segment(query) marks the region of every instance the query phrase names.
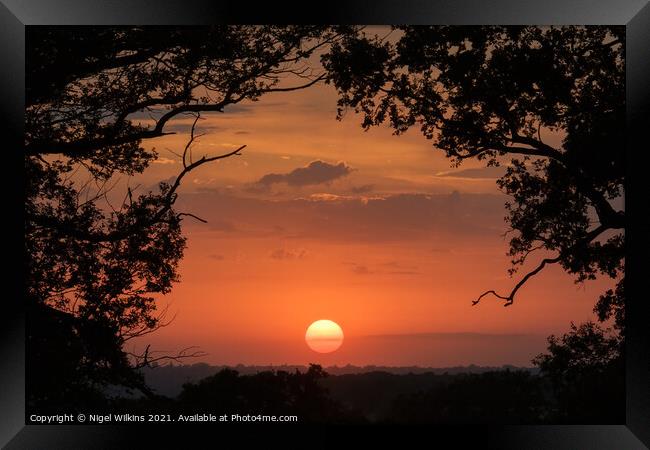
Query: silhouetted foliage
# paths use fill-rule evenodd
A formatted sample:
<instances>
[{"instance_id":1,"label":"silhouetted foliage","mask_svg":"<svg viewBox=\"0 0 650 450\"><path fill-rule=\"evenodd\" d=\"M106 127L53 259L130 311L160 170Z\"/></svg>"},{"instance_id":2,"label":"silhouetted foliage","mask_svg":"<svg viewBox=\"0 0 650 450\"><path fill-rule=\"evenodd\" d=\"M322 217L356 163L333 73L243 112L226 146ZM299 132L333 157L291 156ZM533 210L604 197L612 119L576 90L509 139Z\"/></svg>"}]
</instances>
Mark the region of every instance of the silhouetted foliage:
<instances>
[{"instance_id":1,"label":"silhouetted foliage","mask_svg":"<svg viewBox=\"0 0 650 450\"><path fill-rule=\"evenodd\" d=\"M106 404L101 387L91 380L115 381L124 373L121 369L129 368L120 347L116 348L114 339L101 336L103 330L90 322L82 322L70 315L59 312L44 305L34 305L27 312L30 324L27 336L26 383L30 391L27 407L38 407L38 411L56 413L62 410L74 411L79 404L96 407ZM129 370L127 378L131 384L142 380ZM107 366L104 362L111 364L113 370L101 370ZM126 379L120 379L120 383L127 384ZM102 361L95 359L100 353Z\"/></svg>"},{"instance_id":2,"label":"silhouetted foliage","mask_svg":"<svg viewBox=\"0 0 650 450\"><path fill-rule=\"evenodd\" d=\"M500 369L483 371L479 373L462 372L454 373L393 373L376 371L339 375L329 375L317 366L294 372L266 370L245 375L231 369L221 369L215 374L194 382L184 384L179 394L166 399L162 396L132 400L117 400L112 403L114 409L145 413L154 409L159 413L180 414L210 413L215 414L297 414L302 422L355 423L436 423L443 424L466 423L486 424L509 423L584 423L586 416L570 416L557 398L551 382L548 378L537 375L533 369L521 370ZM182 372L183 366L176 366L173 370L161 372L170 379L157 381L158 386L180 385L185 373L194 373L195 367ZM607 416L588 416L604 423ZM150 375L158 369L146 369Z\"/></svg>"},{"instance_id":3,"label":"silhouetted foliage","mask_svg":"<svg viewBox=\"0 0 650 450\"><path fill-rule=\"evenodd\" d=\"M542 423L548 411L548 402L545 398L539 378L523 371L499 371L479 374L465 374L453 376L450 382L425 391L397 397L393 403L392 408L387 420L392 422L419 423L507 424Z\"/></svg>"},{"instance_id":4,"label":"silhouetted foliage","mask_svg":"<svg viewBox=\"0 0 650 450\"><path fill-rule=\"evenodd\" d=\"M363 116L362 126L366 129L386 122L399 134L415 126L456 164L471 158L485 161L488 166L506 164L506 174L496 182L513 199L506 204L511 231L510 248L514 273L534 251L546 253L536 268L526 274L507 296L488 291L477 299L491 293L511 305L520 286L548 264L558 263L578 281L594 279L599 273L616 279L623 274L624 257L623 234L625 214L610 203L623 195L625 111L624 27L549 27L523 26L501 27L406 26L395 28L400 38L394 43L357 33L336 44L322 59L329 72L328 79L339 91L339 118L350 107ZM604 310L620 303L608 296L599 303ZM561 143L552 145L547 141L550 132L560 135Z\"/></svg>"},{"instance_id":5,"label":"silhouetted foliage","mask_svg":"<svg viewBox=\"0 0 650 450\"><path fill-rule=\"evenodd\" d=\"M111 192L120 176L129 176L143 172L158 154L142 141L172 133L165 128L177 115L224 111L226 107L247 100L256 100L265 93L306 88L321 79L304 61L318 48L336 38L338 29L320 26L219 26L191 28L103 27L38 27L27 29L25 160L26 180L25 231L27 311L38 311L39 319L28 320L28 353L59 353L63 365L30 374L28 390L32 402L47 402L50 396L40 392L41 387L114 383L132 386L131 375L124 374L124 367L146 365L154 359L148 350L127 360L122 350L129 339L147 334L165 324L163 311L156 312L155 294L167 294L178 279L177 267L187 243L181 232L182 219L191 215L173 209L182 177L203 163L237 154L237 151L209 158L186 158L194 137L195 120L183 159L183 169L174 182L161 182L155 191L136 193L135 188L124 186L124 193ZM43 322L61 340L44 341ZM296 84L280 87L280 80L292 75ZM137 118L149 114L150 124ZM81 330L94 329L92 334Z\"/></svg>"},{"instance_id":6,"label":"silhouetted foliage","mask_svg":"<svg viewBox=\"0 0 650 450\"><path fill-rule=\"evenodd\" d=\"M322 380L322 384L328 388L332 397L346 406L361 411L368 420L378 422L389 420L393 402L399 396L412 394L448 384L454 375L444 374L422 373L408 373L398 374L380 371L366 373L360 373L331 376Z\"/></svg>"},{"instance_id":7,"label":"silhouetted foliage","mask_svg":"<svg viewBox=\"0 0 650 450\"><path fill-rule=\"evenodd\" d=\"M150 396L127 397L122 394L106 399L99 396L91 403L93 411L118 414L168 414L175 418L181 415L209 414L218 415L297 415L302 423L365 423L388 424L402 423L459 424L549 424L622 423L624 402L618 381L624 378L619 359L613 359L608 363L603 351L602 357L593 357L602 363L601 370L585 370L591 363L573 364L578 357L572 355L563 363L551 368L545 367L538 375L535 369L517 370L503 369L472 373L405 373L371 372L337 375L330 375L314 364L307 370L266 370L245 375L227 368L195 381L183 383L182 366L176 366L177 370L161 372L166 380L157 379L157 386L174 386L173 391L179 394L162 395L154 390ZM605 344L595 350L599 353L610 344ZM161 368L149 368L149 375Z\"/></svg>"},{"instance_id":8,"label":"silhouetted foliage","mask_svg":"<svg viewBox=\"0 0 650 450\"><path fill-rule=\"evenodd\" d=\"M252 375L240 376L236 370L224 369L212 376L195 383L184 384L182 393L178 396L179 410L192 413L201 412L221 414L254 414L297 415L300 421L336 423L341 422L362 421L362 417L347 410L329 396L328 391L318 382L327 376L320 366L312 364L306 372L265 371Z\"/></svg>"},{"instance_id":9,"label":"silhouetted foliage","mask_svg":"<svg viewBox=\"0 0 650 450\"><path fill-rule=\"evenodd\" d=\"M449 26L400 26L393 29L399 37L394 43L359 33L335 44L323 60L329 79L339 92L339 119L348 108L362 115L362 126L366 129L387 122L398 135L415 126L457 165L468 159L484 160L487 166L506 165L505 173L496 184L513 199L506 204L510 237L511 276L536 253L542 253L538 263L519 280L507 295L488 289L473 302L474 306L489 294L510 306L522 285L550 264L558 264L579 283L602 275L617 280L617 286L600 296L594 308L600 322L613 319L616 336L608 337L591 323L575 328L560 341L551 336L549 354L539 356L535 361L552 381L561 404L560 420L605 420L621 418L624 321L624 239L625 213L621 207L624 183L625 83L625 31L623 27L583 26L542 27L516 26L457 27ZM549 140L554 133L559 144ZM591 347L596 354L587 357Z\"/></svg>"},{"instance_id":10,"label":"silhouetted foliage","mask_svg":"<svg viewBox=\"0 0 650 450\"><path fill-rule=\"evenodd\" d=\"M593 323L589 322L578 326L571 324L571 331L560 337L550 336L548 340L548 353L538 355L533 362L541 368L541 374L551 382L558 406L554 416L557 422L618 424L625 423L625 377L624 340L620 334L613 333L611 329L604 329Z\"/></svg>"},{"instance_id":11,"label":"silhouetted foliage","mask_svg":"<svg viewBox=\"0 0 650 450\"><path fill-rule=\"evenodd\" d=\"M624 304L624 212L614 205L624 193L624 27L397 27L397 42L367 37L353 27L295 26L221 26L200 28L95 27L89 28L28 28L27 37L25 156L26 185L25 242L29 407L45 408L49 405L105 405L104 388L113 384L139 390L149 398L139 405L159 403L174 407L286 412L317 421L335 421L353 418L322 389L324 373L315 365L307 373L265 372L247 377L225 370L196 384L187 384L177 403L154 396L135 369L155 361L148 349L142 354L127 354L124 344L165 324L163 311L156 311L155 295L170 293L186 243L181 231L182 219L194 215L174 209L182 177L200 165L238 152L185 160L195 136L195 120L183 158L183 170L173 182L161 182L156 190L138 193L129 186L119 197L114 191L116 178L142 173L158 155L142 141L170 134L168 123L180 114L221 113L229 106L270 93L306 88L324 79L339 90L339 117L349 107L362 114L364 129L387 122L399 134L415 126L456 164L473 157L490 165L506 164L505 175L496 182L513 199L507 205L513 275L535 251L544 255L506 296L487 290L474 304L490 293L510 305L525 282L550 264L559 264L580 282L604 275L618 280L618 286L602 295L594 307L600 321L613 320L618 335L610 337L592 323L575 328L561 339L550 338L549 353L535 359L558 399L554 410L539 410L543 381L521 373L469 375L425 392L424 397L404 396L394 406L395 420L527 422L555 417L562 421L618 419L619 409L608 416L608 406L621 399ZM322 58L328 76L314 74L304 60L324 45L332 45ZM285 76L297 76L299 83L288 87L278 85ZM546 136L559 133L561 143L551 144ZM599 391L604 401L599 405L593 396ZM147 113L151 120L136 120Z\"/></svg>"}]
</instances>

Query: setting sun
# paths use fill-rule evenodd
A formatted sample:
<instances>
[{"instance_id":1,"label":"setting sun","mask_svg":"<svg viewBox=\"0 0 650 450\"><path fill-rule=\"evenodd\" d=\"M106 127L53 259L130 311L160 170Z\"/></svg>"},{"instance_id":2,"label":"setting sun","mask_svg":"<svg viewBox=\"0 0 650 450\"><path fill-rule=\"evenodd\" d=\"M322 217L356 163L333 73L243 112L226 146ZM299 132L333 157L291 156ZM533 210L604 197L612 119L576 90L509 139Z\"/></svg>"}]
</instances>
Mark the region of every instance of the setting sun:
<instances>
[{"instance_id":1,"label":"setting sun","mask_svg":"<svg viewBox=\"0 0 650 450\"><path fill-rule=\"evenodd\" d=\"M343 339L343 332L340 326L336 323L330 320L317 320L310 325L306 332L305 339L309 347L313 350L320 353L330 353L335 351L342 345Z\"/></svg>"},{"instance_id":2,"label":"setting sun","mask_svg":"<svg viewBox=\"0 0 650 450\"><path fill-rule=\"evenodd\" d=\"M23 242L22 287L15 299L24 305L24 397L17 425L133 422L211 422L219 433L231 422L297 422L301 424L405 424L460 425L624 424L627 417L626 379L633 377L625 348L637 333L625 323L638 312L626 307L627 215L627 144L630 119L627 85L626 73L628 49L639 48L624 25L453 25L335 25L245 25L240 25L27 27L10 54L18 57L11 94L24 98L13 123L20 131L16 174L24 174L24 190L8 202L22 218L17 241ZM22 431L8 446L27 442Z\"/></svg>"}]
</instances>

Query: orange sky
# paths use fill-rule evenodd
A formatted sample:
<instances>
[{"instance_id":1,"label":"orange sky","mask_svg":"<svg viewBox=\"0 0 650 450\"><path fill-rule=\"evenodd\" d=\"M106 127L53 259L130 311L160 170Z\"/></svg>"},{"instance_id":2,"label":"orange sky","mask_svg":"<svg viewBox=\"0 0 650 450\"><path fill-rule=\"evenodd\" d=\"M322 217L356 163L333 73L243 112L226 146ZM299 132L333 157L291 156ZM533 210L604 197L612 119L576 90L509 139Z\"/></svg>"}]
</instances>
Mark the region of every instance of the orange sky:
<instances>
[{"instance_id":1,"label":"orange sky","mask_svg":"<svg viewBox=\"0 0 650 450\"><path fill-rule=\"evenodd\" d=\"M150 343L153 349L171 351L194 345L209 354L200 360L216 364L355 364L445 366L464 364L496 365L505 364L530 365L530 359L544 349L547 334L567 332L570 323L594 319L592 309L597 296L612 283L604 279L578 286L558 268L552 267L531 280L519 293L514 305L505 309L497 299L489 298L472 308L471 301L488 288L508 292L518 278L508 278L507 242L503 238L504 197L494 183L501 169L483 169L480 163L469 161L457 169L415 129L399 137L383 127L364 132L352 111L341 122L335 121L336 95L331 86L318 85L303 91L267 94L258 102L231 106L222 114L206 114L197 131L204 133L193 148L194 156L222 153L246 143L244 154L204 166L191 173L181 188L177 210L194 213L210 223L185 222L188 247L180 268L182 280L161 302L177 315L172 324L136 342L138 348ZM187 141L191 116L172 121L167 129L179 133L145 143L154 146L161 156L140 178L128 182L142 192L180 172L179 158L167 149L180 152ZM346 336L342 348L331 354L316 354L305 345L304 334L310 322L328 318L340 324ZM557 144L558 137L546 137Z\"/></svg>"}]
</instances>

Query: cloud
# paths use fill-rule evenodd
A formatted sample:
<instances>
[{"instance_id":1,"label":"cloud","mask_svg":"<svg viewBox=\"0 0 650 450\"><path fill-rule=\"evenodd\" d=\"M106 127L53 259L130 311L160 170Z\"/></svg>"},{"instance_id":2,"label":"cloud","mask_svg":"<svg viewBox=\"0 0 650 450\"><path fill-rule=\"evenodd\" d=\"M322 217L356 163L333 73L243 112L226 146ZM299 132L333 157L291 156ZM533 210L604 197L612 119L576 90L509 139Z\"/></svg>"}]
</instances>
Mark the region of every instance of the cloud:
<instances>
[{"instance_id":1,"label":"cloud","mask_svg":"<svg viewBox=\"0 0 650 450\"><path fill-rule=\"evenodd\" d=\"M383 200L386 198L382 196L357 196L341 195L329 193L315 193L310 195L306 198L300 198L296 200L306 200L316 202L347 202L351 201L366 204L370 201L377 200Z\"/></svg>"},{"instance_id":2,"label":"cloud","mask_svg":"<svg viewBox=\"0 0 650 450\"><path fill-rule=\"evenodd\" d=\"M303 259L307 253L305 249L296 249L292 250L286 249L277 249L270 252L270 257L274 259L282 260Z\"/></svg>"},{"instance_id":3,"label":"cloud","mask_svg":"<svg viewBox=\"0 0 650 450\"><path fill-rule=\"evenodd\" d=\"M303 167L298 168L288 173L283 174L273 173L265 175L257 181L256 185L260 186L269 187L274 184L281 183L285 183L290 186L297 187L327 183L348 175L352 170L344 161L337 164L330 164L324 161L316 160Z\"/></svg>"},{"instance_id":4,"label":"cloud","mask_svg":"<svg viewBox=\"0 0 650 450\"><path fill-rule=\"evenodd\" d=\"M274 102L266 100L267 101L260 101L258 102L250 101L246 103L240 103L228 105L224 108L224 112L230 114L253 114L257 110L261 108L279 108L288 106L290 102L284 101L276 101Z\"/></svg>"},{"instance_id":5,"label":"cloud","mask_svg":"<svg viewBox=\"0 0 650 450\"><path fill-rule=\"evenodd\" d=\"M374 185L370 184L365 184L367 185L356 186L351 188L350 191L355 194L361 194L370 192L374 189Z\"/></svg>"},{"instance_id":6,"label":"cloud","mask_svg":"<svg viewBox=\"0 0 650 450\"><path fill-rule=\"evenodd\" d=\"M505 167L497 167L489 166L491 167L475 168L470 168L454 171L439 172L434 175L437 177L461 178L474 179L494 179L499 178L505 174Z\"/></svg>"},{"instance_id":7,"label":"cloud","mask_svg":"<svg viewBox=\"0 0 650 450\"><path fill-rule=\"evenodd\" d=\"M208 190L182 194L177 202L179 210L190 211L209 221L209 225L225 218L237 225L237 233L252 236L272 236L289 239L319 239L341 242L385 242L425 240L423 250L438 253L446 252L459 243L466 243L468 239L495 238L501 242L500 236L506 228L504 221L504 203L508 197L502 195L458 193L426 195L422 194L403 194L363 199L329 195L285 200L263 199L236 195L220 190ZM400 271L414 271L409 267L387 267L377 269ZM367 261L356 261L367 266Z\"/></svg>"},{"instance_id":8,"label":"cloud","mask_svg":"<svg viewBox=\"0 0 650 450\"><path fill-rule=\"evenodd\" d=\"M233 133L236 135L247 135L251 134L251 132L246 130L238 130Z\"/></svg>"},{"instance_id":9,"label":"cloud","mask_svg":"<svg viewBox=\"0 0 650 450\"><path fill-rule=\"evenodd\" d=\"M170 164L175 164L177 163L175 160L164 157L158 157L157 159L152 162L155 164L167 165Z\"/></svg>"},{"instance_id":10,"label":"cloud","mask_svg":"<svg viewBox=\"0 0 650 450\"><path fill-rule=\"evenodd\" d=\"M479 366L491 366L509 364L520 366L530 366L531 356L544 351L547 345L546 337L542 334L465 332L459 330L459 332L434 332L391 334L382 334L357 336L358 340L363 343L364 354L371 354L382 355L388 354L397 355L402 359L395 365L411 365L408 361L422 361L422 355L426 355L426 362L420 364L438 367L466 366L472 364Z\"/></svg>"},{"instance_id":11,"label":"cloud","mask_svg":"<svg viewBox=\"0 0 650 450\"><path fill-rule=\"evenodd\" d=\"M209 220L208 223L210 229L217 231L229 232L233 232L237 230L233 222L222 220Z\"/></svg>"},{"instance_id":12,"label":"cloud","mask_svg":"<svg viewBox=\"0 0 650 450\"><path fill-rule=\"evenodd\" d=\"M352 266L352 272L359 275L376 274L403 275L421 275L422 273L417 271L418 266L409 265L405 265L395 261L391 261L389 262L370 265L354 263L355 262L345 262L343 263Z\"/></svg>"},{"instance_id":13,"label":"cloud","mask_svg":"<svg viewBox=\"0 0 650 450\"><path fill-rule=\"evenodd\" d=\"M194 120L193 118L190 120L186 120L178 119L170 123L165 126L165 131L169 131L177 133L185 133L189 134ZM218 132L216 131L222 132L228 129L224 127L207 121L199 121L196 126L196 133L204 133L208 134Z\"/></svg>"},{"instance_id":14,"label":"cloud","mask_svg":"<svg viewBox=\"0 0 650 450\"><path fill-rule=\"evenodd\" d=\"M420 275L423 273L417 270L418 266L415 265L405 264L395 261L390 261L379 265L388 269L390 269L385 273L396 275Z\"/></svg>"},{"instance_id":15,"label":"cloud","mask_svg":"<svg viewBox=\"0 0 650 450\"><path fill-rule=\"evenodd\" d=\"M341 201L354 199L354 197L344 196L335 194L327 193L315 193L309 195L308 200L316 201L329 202Z\"/></svg>"},{"instance_id":16,"label":"cloud","mask_svg":"<svg viewBox=\"0 0 650 450\"><path fill-rule=\"evenodd\" d=\"M539 337L535 334L513 333L492 333L470 332L426 332L422 333L411 333L389 334L385 334L365 335L364 338L421 338L425 339L430 338L440 338L451 337L457 339L474 339L478 338L483 339L487 338L500 339L506 339L530 337Z\"/></svg>"},{"instance_id":17,"label":"cloud","mask_svg":"<svg viewBox=\"0 0 650 450\"><path fill-rule=\"evenodd\" d=\"M177 177L175 176L170 176L170 177L156 182L148 186L141 187L132 189L139 194L152 192L156 193L160 192L160 183L173 184Z\"/></svg>"},{"instance_id":18,"label":"cloud","mask_svg":"<svg viewBox=\"0 0 650 450\"><path fill-rule=\"evenodd\" d=\"M352 271L356 274L361 275L365 275L373 273L367 266L361 265L357 265L355 264L352 269Z\"/></svg>"},{"instance_id":19,"label":"cloud","mask_svg":"<svg viewBox=\"0 0 650 450\"><path fill-rule=\"evenodd\" d=\"M417 269L417 266L407 265L405 265L399 262L395 261L389 261L387 262L379 264L384 267L386 267L398 269Z\"/></svg>"}]
</instances>

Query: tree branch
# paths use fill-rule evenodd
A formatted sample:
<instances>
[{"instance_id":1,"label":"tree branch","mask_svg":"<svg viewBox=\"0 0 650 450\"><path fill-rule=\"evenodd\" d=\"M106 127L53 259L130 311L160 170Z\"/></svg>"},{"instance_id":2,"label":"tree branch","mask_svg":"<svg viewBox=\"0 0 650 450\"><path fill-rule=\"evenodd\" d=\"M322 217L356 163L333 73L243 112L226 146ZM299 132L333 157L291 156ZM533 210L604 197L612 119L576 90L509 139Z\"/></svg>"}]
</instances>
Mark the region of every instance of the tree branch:
<instances>
[{"instance_id":1,"label":"tree branch","mask_svg":"<svg viewBox=\"0 0 650 450\"><path fill-rule=\"evenodd\" d=\"M195 128L200 116L199 112L191 126L190 139L186 145L183 156L183 169L177 177L162 201L162 206L149 219L145 219L122 229L108 232L94 231L79 228L73 221L60 221L49 215L30 214L28 219L38 226L56 229L61 232L76 239L83 240L94 243L113 242L129 237L136 229L144 229L162 221L165 214L170 211L176 199L176 191L179 187L183 178L190 172L203 164L241 154L246 145L241 146L231 152L211 157L204 156L196 161L186 165L186 155L195 137ZM201 221L206 221L188 213L182 213L176 216L189 215Z\"/></svg>"},{"instance_id":2,"label":"tree branch","mask_svg":"<svg viewBox=\"0 0 650 450\"><path fill-rule=\"evenodd\" d=\"M455 151L449 151L449 154L454 157L462 160L476 157L484 153L493 151L496 152L500 152L506 154L517 154L531 156L536 156L561 160L562 154L556 150L550 151L548 149L540 148L534 148L494 143L489 146L484 146L464 154L458 153Z\"/></svg>"},{"instance_id":3,"label":"tree branch","mask_svg":"<svg viewBox=\"0 0 650 450\"><path fill-rule=\"evenodd\" d=\"M177 217L188 216L193 218L199 221L204 223L208 223L208 221L197 216L193 214L189 213L181 213L177 214Z\"/></svg>"},{"instance_id":4,"label":"tree branch","mask_svg":"<svg viewBox=\"0 0 650 450\"><path fill-rule=\"evenodd\" d=\"M525 275L515 286L512 290L509 295L505 296L499 294L493 290L487 291L480 295L477 299L472 301L472 306L477 305L481 300L484 297L491 294L500 299L506 300L503 306L510 306L514 301L515 296L519 289L532 277L539 273L548 264L553 264L559 262L573 250L581 245L588 244L605 231L611 228L605 225L602 225L587 233L584 238L554 258L544 258L537 267Z\"/></svg>"},{"instance_id":5,"label":"tree branch","mask_svg":"<svg viewBox=\"0 0 650 450\"><path fill-rule=\"evenodd\" d=\"M562 153L553 147L549 145L544 143L540 140L530 137L522 136L513 131L512 137L508 139L511 142L521 144L529 145L532 149L517 148L521 151L527 150L531 150L535 149L539 153L532 153L540 156L544 156L555 159L560 160L562 159Z\"/></svg>"},{"instance_id":6,"label":"tree branch","mask_svg":"<svg viewBox=\"0 0 650 450\"><path fill-rule=\"evenodd\" d=\"M325 78L326 74L321 74L321 75L307 83L302 85L290 87L282 88L270 88L265 90L265 92L287 92L304 89L309 87L317 83Z\"/></svg>"},{"instance_id":7,"label":"tree branch","mask_svg":"<svg viewBox=\"0 0 650 450\"><path fill-rule=\"evenodd\" d=\"M198 350L188 353L189 351L198 347L194 346L188 347L181 350L175 355L163 355L151 358L151 354L155 352L150 351L150 343L142 354L138 354L131 352L126 353L135 359L133 366L136 369L140 369L145 367L149 367L154 363L161 361L174 361L179 362L188 358L194 358L206 356L206 352Z\"/></svg>"},{"instance_id":8,"label":"tree branch","mask_svg":"<svg viewBox=\"0 0 650 450\"><path fill-rule=\"evenodd\" d=\"M547 258L541 261L541 262L536 268L525 275L515 286L511 292L508 296L503 296L497 293L493 290L488 291L482 294L475 300L472 303L473 306L477 305L484 296L491 294L500 299L506 300L504 306L510 306L514 302L514 298L518 290L532 277L541 271L547 264L551 264L559 262L562 258L558 256L554 258Z\"/></svg>"}]
</instances>

